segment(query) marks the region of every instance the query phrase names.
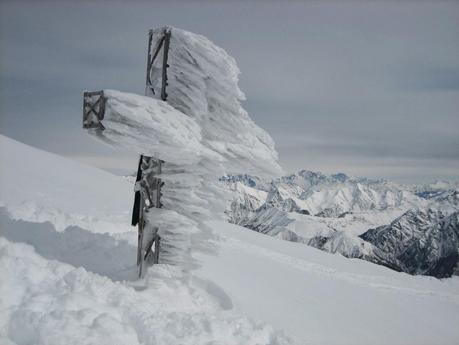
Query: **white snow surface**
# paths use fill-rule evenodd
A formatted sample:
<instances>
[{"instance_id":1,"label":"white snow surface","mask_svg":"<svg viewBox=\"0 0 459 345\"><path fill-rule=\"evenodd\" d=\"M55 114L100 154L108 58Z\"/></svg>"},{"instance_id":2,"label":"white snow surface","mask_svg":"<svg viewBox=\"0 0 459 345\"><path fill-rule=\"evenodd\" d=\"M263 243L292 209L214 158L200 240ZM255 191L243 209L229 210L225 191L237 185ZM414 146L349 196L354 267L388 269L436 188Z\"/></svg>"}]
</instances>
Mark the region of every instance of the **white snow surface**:
<instances>
[{"instance_id":1,"label":"white snow surface","mask_svg":"<svg viewBox=\"0 0 459 345\"><path fill-rule=\"evenodd\" d=\"M148 213L159 226L162 242L160 264L150 267L143 279L137 280L135 268L137 232L129 226L133 189L127 180L29 147L1 136L0 172L0 305L0 344L32 344L248 344L455 344L459 338L459 281L458 277L442 280L397 273L370 263L348 259L299 244L272 238L223 221L231 196L216 179L222 175L242 170L260 176L274 176L281 173L273 143L268 134L254 124L238 102L244 97L237 86L238 70L234 60L204 37L172 28L171 48L170 103L147 97L107 90L107 110L103 123L105 131L91 130L92 135L110 145L127 147L137 153L153 155L166 161L161 177L165 182L162 209L153 209ZM186 71L187 80L180 81L179 71Z\"/></svg>"},{"instance_id":2,"label":"white snow surface","mask_svg":"<svg viewBox=\"0 0 459 345\"><path fill-rule=\"evenodd\" d=\"M125 228L127 232L109 231L104 233L74 225L71 210L64 231L58 231L56 227L62 220L50 217L45 221L11 216L18 203L0 211L0 275L8 279L0 279L0 343L13 344L301 344L455 344L459 336L459 281L457 277L443 280L400 273L364 261L347 259L339 255L332 255L302 244L280 240L220 221L208 221L193 227L185 218L167 210L158 210L163 221L168 217L197 234L191 255L194 261L193 268L161 263L149 269L144 280L135 280L136 231ZM21 200L32 195L34 203L50 205L47 196L49 185L62 186L70 179L78 182L82 175L90 178L90 187L103 184L114 193L105 195L105 210L108 215L118 210L119 204L132 198L132 189L123 192L123 178L114 177L109 184L105 173L32 148L1 136L4 151L26 154L35 171L48 171L49 175L28 174L28 182L36 191L17 188L15 198ZM1 156L3 188L6 183L3 178L5 170L20 171L21 160L11 159L14 155ZM85 189L86 197L102 198L97 187ZM60 164L59 174L51 175L52 168ZM116 225L118 220L108 218L106 222ZM79 205L89 209L91 205ZM3 205L6 197L2 192ZM75 196L84 191L75 191Z\"/></svg>"},{"instance_id":3,"label":"white snow surface","mask_svg":"<svg viewBox=\"0 0 459 345\"><path fill-rule=\"evenodd\" d=\"M456 326L459 320L459 278L440 280L431 277L411 276L357 259L347 259L339 255L332 255L300 243L295 243L274 238L252 231L247 231L236 225L219 222L212 222L208 224L220 235L215 244L219 246L218 255L198 255L202 265L195 273L201 278L210 279L223 288L235 304L250 316L263 319L275 325L279 325L290 334L313 344L455 344L459 338L459 330Z\"/></svg>"},{"instance_id":4,"label":"white snow surface","mask_svg":"<svg viewBox=\"0 0 459 345\"><path fill-rule=\"evenodd\" d=\"M96 232L122 232L129 230L130 210L132 199L125 196L132 194L132 185L124 179L101 170L86 166L79 163L17 142L7 137L0 135L0 207L5 207L11 214L13 218L40 222L51 221L60 232L70 225L77 225ZM72 171L78 172L73 175Z\"/></svg>"},{"instance_id":5,"label":"white snow surface","mask_svg":"<svg viewBox=\"0 0 459 345\"><path fill-rule=\"evenodd\" d=\"M137 231L129 226L130 217L111 217L119 213L130 214L134 187L124 179L33 148L0 135L2 152L0 157L1 169L0 250L0 322L0 344L124 344L293 344L292 340L263 321L243 316L222 289L211 281L199 278L183 266L163 263L149 270L143 280L137 280L136 259ZM189 251L212 253L218 248L207 239L215 236L209 228L197 228L197 222L168 209L158 209L156 215L166 237L178 236L181 229L188 234L188 241L196 241ZM105 221L91 224L91 218L80 220L80 212L98 216ZM178 242L176 251L181 250Z\"/></svg>"}]
</instances>

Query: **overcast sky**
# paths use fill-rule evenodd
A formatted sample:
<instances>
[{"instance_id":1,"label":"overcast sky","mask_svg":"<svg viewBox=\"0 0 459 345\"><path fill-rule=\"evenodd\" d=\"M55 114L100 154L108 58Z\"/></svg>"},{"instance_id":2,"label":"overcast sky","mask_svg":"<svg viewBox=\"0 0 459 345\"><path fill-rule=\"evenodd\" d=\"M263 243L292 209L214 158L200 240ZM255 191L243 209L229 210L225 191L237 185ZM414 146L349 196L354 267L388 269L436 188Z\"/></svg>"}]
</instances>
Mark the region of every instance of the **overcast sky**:
<instances>
[{"instance_id":1,"label":"overcast sky","mask_svg":"<svg viewBox=\"0 0 459 345\"><path fill-rule=\"evenodd\" d=\"M21 2L0 2L0 133L35 146L119 173L135 171L137 157L113 152L92 139L81 129L82 91L109 88L144 94L147 29L168 24L205 35L235 58L241 70L240 86L248 98L243 105L255 121L273 136L285 171L304 169L393 179L404 182L437 179L459 179L459 2L434 1L430 2L399 1L305 2L169 2Z\"/></svg>"}]
</instances>

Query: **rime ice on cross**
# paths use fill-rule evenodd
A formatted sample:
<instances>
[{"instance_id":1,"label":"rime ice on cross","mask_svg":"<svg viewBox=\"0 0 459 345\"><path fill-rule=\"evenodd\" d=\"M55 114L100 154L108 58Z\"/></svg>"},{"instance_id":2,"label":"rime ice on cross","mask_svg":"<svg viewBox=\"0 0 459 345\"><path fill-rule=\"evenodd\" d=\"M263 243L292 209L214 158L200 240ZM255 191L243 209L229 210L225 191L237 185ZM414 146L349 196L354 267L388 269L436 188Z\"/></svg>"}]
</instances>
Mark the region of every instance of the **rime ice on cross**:
<instances>
[{"instance_id":1,"label":"rime ice on cross","mask_svg":"<svg viewBox=\"0 0 459 345\"><path fill-rule=\"evenodd\" d=\"M138 226L138 239L137 262L139 277L143 277L146 262L150 262L154 264L159 263L160 239L158 232L158 227L153 224L151 217L147 217L150 208L162 208L161 197L161 188L164 184L159 176L161 172L161 167L164 161L153 157L140 154L135 185L135 193L131 226ZM167 97L166 88L168 84L167 80L168 56L171 33L170 28L166 27L159 31L150 30L148 34L148 48L146 78L145 95L166 101ZM103 91L85 91L83 97L83 128L102 132L105 128L102 123L105 114L106 100Z\"/></svg>"}]
</instances>

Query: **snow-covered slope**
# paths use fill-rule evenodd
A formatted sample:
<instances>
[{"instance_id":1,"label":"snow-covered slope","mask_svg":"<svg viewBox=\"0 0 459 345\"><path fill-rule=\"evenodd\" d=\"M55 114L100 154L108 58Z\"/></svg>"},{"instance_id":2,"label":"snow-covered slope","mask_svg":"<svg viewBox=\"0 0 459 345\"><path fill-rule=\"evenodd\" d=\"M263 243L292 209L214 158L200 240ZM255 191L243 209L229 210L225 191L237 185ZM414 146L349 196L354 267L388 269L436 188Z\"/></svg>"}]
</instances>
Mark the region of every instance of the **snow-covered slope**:
<instances>
[{"instance_id":1,"label":"snow-covered slope","mask_svg":"<svg viewBox=\"0 0 459 345\"><path fill-rule=\"evenodd\" d=\"M129 226L133 195L133 186L123 178L83 165L0 136L1 149L0 164L1 177L0 212L0 275L7 279L0 279L0 344L120 344L203 344L208 343L231 344L291 344L289 339L265 323L244 317L236 308L232 308L224 292L213 281L201 279L184 271L184 267L162 264L149 271L143 280L137 281L136 259L137 231ZM160 222L174 221L176 230L183 226L190 236L197 230L189 220L172 211L164 209L155 214ZM204 239L214 237L209 228L200 229L201 241L195 244L195 251L217 253L214 244Z\"/></svg>"},{"instance_id":2,"label":"snow-covered slope","mask_svg":"<svg viewBox=\"0 0 459 345\"><path fill-rule=\"evenodd\" d=\"M306 344L454 344L459 336L459 278L442 280L398 273L377 265L331 255L299 243L283 241L219 221L206 222L200 242L193 245L194 269L185 273L182 267L163 264L153 266L142 281L135 281L136 231L98 233L72 224L72 212L64 230L58 233L54 217L47 222L32 220L14 220L4 208L0 215L0 274L8 279L0 279L0 343L9 344L183 344ZM61 174L45 176L29 175L29 183L36 186L36 204L47 203L47 185L65 185L69 178L77 181L84 175L91 180L91 185L103 184L115 192L105 195L107 216L117 210L118 204L131 199L131 191L125 195L116 191L125 181L115 176L109 183L105 173L29 147L8 139L1 142L4 150L26 153L37 171L43 171L56 164L61 164ZM85 190L87 197L99 198L97 187ZM15 160L4 156L1 163L15 168ZM30 192L19 188L16 197L21 198ZM286 331L290 339L273 329ZM118 221L108 219L115 226Z\"/></svg>"},{"instance_id":3,"label":"snow-covered slope","mask_svg":"<svg viewBox=\"0 0 459 345\"><path fill-rule=\"evenodd\" d=\"M233 304L252 317L263 319L275 325L279 325L289 333L301 339L301 344L440 344L453 344L457 342L459 331L456 326L459 320L458 277L441 281L431 277L411 276L360 260L350 260L338 255L332 255L304 245L272 238L253 231L245 231L238 226L221 222L208 223L220 236L214 243L219 247L217 255L198 255L202 266L195 273L205 279L210 279L223 288Z\"/></svg>"},{"instance_id":4,"label":"snow-covered slope","mask_svg":"<svg viewBox=\"0 0 459 345\"><path fill-rule=\"evenodd\" d=\"M59 231L70 225L81 226L97 232L123 232L129 228L130 210L131 205L132 185L120 177L115 176L104 171L92 168L47 152L24 145L0 134L0 207L5 207L11 213L14 218L40 222L49 221L53 223ZM72 171L78 172L73 175Z\"/></svg>"}]
</instances>

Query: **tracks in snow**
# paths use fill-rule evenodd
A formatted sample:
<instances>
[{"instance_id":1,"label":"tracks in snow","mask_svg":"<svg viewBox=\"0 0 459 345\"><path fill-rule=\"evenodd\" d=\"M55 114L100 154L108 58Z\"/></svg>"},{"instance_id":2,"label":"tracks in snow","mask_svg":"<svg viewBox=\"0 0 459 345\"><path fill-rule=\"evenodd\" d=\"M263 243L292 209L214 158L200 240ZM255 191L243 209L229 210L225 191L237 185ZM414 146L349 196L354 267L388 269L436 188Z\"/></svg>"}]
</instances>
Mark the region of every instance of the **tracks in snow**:
<instances>
[{"instance_id":1,"label":"tracks in snow","mask_svg":"<svg viewBox=\"0 0 459 345\"><path fill-rule=\"evenodd\" d=\"M422 290L415 287L401 286L393 279L386 276L367 275L340 271L334 268L312 262L274 250L265 248L255 244L232 237L224 235L222 237L225 246L239 249L256 256L262 257L267 260L272 260L278 263L286 265L305 272L317 275L326 276L331 279L335 279L340 280L367 288L371 288L390 291L394 291L422 296L429 296L441 298L457 304L459 304L459 294L441 293L430 290ZM429 277L415 277L419 279L434 280L440 282L442 281ZM410 276L403 273L393 273Z\"/></svg>"}]
</instances>

